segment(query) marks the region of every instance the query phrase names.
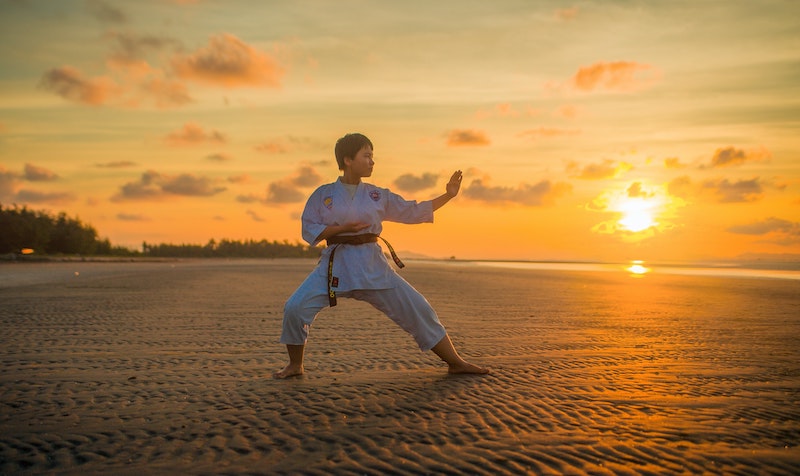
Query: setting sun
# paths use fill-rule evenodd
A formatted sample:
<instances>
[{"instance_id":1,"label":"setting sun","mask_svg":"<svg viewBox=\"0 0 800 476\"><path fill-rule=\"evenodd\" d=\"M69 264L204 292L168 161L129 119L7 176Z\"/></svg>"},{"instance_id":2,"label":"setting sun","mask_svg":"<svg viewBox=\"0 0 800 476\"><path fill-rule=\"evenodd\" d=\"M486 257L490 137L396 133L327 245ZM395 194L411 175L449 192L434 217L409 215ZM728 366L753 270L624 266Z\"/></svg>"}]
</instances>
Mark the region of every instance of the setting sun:
<instances>
[{"instance_id":1,"label":"setting sun","mask_svg":"<svg viewBox=\"0 0 800 476\"><path fill-rule=\"evenodd\" d=\"M622 218L618 222L624 229L635 233L643 231L658 224L654 221L653 212L654 203L647 203L644 199L629 199L625 201L620 205L619 209L622 214Z\"/></svg>"}]
</instances>

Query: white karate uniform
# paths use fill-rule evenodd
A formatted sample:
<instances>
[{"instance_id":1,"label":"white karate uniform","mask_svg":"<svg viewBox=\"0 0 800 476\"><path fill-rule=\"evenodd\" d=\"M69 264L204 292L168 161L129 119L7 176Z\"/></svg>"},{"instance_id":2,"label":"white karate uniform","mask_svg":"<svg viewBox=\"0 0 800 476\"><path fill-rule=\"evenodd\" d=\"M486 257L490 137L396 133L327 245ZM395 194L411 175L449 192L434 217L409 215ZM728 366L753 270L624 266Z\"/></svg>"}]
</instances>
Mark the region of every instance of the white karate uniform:
<instances>
[{"instance_id":1,"label":"white karate uniform","mask_svg":"<svg viewBox=\"0 0 800 476\"><path fill-rule=\"evenodd\" d=\"M422 351L428 351L445 336L446 332L435 312L425 298L400 276L389 264L378 242L356 245L336 244L332 273L339 281L334 289L338 297L358 299L369 303L384 313L414 338ZM433 201L418 202L406 200L387 189L361 182L352 198L339 178L336 182L321 186L312 193L307 202L302 217L302 238L313 246L319 243L318 237L328 226L356 222L370 223L369 227L355 234L381 234L383 220L411 224L433 222ZM287 301L285 306L281 343L298 345L307 342L309 329L318 313L329 305L328 286L328 265L332 247L326 247L317 266Z\"/></svg>"}]
</instances>

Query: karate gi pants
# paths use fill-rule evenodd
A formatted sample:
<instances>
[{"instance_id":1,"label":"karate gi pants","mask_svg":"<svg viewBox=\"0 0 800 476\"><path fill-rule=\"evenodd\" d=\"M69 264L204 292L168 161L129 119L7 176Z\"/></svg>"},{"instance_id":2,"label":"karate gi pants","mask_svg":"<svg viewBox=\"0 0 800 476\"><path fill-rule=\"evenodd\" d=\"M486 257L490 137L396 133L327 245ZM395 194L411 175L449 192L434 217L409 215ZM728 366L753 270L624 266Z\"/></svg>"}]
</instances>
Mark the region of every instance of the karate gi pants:
<instances>
[{"instance_id":1,"label":"karate gi pants","mask_svg":"<svg viewBox=\"0 0 800 476\"><path fill-rule=\"evenodd\" d=\"M399 275L394 274L393 287L386 289L370 289L336 292L337 298L350 298L366 302L385 314L414 338L420 349L424 352L430 350L446 335L446 331L433 308L423 296ZM309 330L319 312L330 305L327 289L327 277L314 270L285 303L282 332L280 342L284 344L299 345L305 344L308 338Z\"/></svg>"}]
</instances>

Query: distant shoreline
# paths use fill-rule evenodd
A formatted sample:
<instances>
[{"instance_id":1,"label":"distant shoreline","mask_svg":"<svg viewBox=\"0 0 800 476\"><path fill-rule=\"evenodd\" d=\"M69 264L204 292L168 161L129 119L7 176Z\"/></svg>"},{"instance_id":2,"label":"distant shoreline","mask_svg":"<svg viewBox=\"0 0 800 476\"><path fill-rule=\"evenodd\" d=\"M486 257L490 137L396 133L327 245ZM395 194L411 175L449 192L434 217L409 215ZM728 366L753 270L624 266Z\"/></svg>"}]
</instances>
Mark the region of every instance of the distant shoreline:
<instances>
[{"instance_id":1,"label":"distant shoreline","mask_svg":"<svg viewBox=\"0 0 800 476\"><path fill-rule=\"evenodd\" d=\"M800 271L800 261L761 261L757 260L701 262L621 261L561 260L466 259L448 258L408 257L403 261L414 262L468 264L476 264L505 267L538 267L546 269L571 269L599 267L629 266L635 262L651 268L671 269L759 270L782 271ZM29 255L7 254L0 256L0 263L94 262L124 263L129 262L151 262L212 261L279 260L308 260L308 257L277 257L273 258L261 257L161 257L135 256L85 256Z\"/></svg>"}]
</instances>

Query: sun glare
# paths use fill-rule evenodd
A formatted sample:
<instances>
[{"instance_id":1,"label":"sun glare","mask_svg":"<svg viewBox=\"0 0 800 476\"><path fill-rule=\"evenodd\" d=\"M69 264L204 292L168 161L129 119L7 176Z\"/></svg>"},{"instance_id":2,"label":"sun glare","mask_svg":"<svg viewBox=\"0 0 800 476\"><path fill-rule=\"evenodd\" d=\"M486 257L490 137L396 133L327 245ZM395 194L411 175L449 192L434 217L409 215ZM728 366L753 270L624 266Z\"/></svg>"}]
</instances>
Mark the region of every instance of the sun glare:
<instances>
[{"instance_id":1,"label":"sun glare","mask_svg":"<svg viewBox=\"0 0 800 476\"><path fill-rule=\"evenodd\" d=\"M618 224L624 229L635 233L640 232L657 225L654 219L654 208L656 204L651 200L645 200L638 198L628 198L621 202L616 209L623 215L618 221Z\"/></svg>"},{"instance_id":2,"label":"sun glare","mask_svg":"<svg viewBox=\"0 0 800 476\"><path fill-rule=\"evenodd\" d=\"M651 270L643 265L643 261L639 260L635 260L626 270L635 275L643 275L649 272Z\"/></svg>"}]
</instances>

